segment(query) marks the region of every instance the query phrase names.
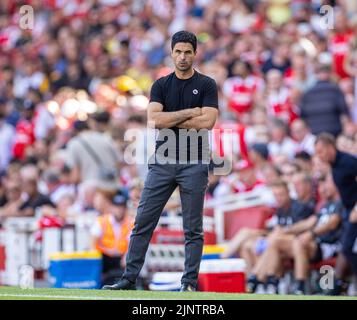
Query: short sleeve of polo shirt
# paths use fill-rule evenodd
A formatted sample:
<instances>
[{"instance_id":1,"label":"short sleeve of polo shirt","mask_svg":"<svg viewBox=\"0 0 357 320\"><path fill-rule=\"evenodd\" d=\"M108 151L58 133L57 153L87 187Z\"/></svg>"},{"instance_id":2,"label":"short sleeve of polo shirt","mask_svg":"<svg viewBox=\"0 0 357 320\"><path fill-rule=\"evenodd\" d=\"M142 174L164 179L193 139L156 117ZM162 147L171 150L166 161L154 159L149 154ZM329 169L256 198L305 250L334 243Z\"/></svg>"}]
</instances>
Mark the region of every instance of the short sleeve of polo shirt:
<instances>
[{"instance_id":1,"label":"short sleeve of polo shirt","mask_svg":"<svg viewBox=\"0 0 357 320\"><path fill-rule=\"evenodd\" d=\"M295 204L292 209L294 214L296 218L296 222L302 220L303 220L311 216L314 212L314 210L308 206L303 204L299 202L295 202Z\"/></svg>"},{"instance_id":2,"label":"short sleeve of polo shirt","mask_svg":"<svg viewBox=\"0 0 357 320\"><path fill-rule=\"evenodd\" d=\"M343 202L339 201L335 203L335 207L333 212L334 214L338 214L339 216L343 217L344 212L344 208L342 203Z\"/></svg>"},{"instance_id":3,"label":"short sleeve of polo shirt","mask_svg":"<svg viewBox=\"0 0 357 320\"><path fill-rule=\"evenodd\" d=\"M205 87L204 93L203 104L202 102L203 107L213 107L218 109L218 91L216 83L213 79L209 79Z\"/></svg>"},{"instance_id":4,"label":"short sleeve of polo shirt","mask_svg":"<svg viewBox=\"0 0 357 320\"><path fill-rule=\"evenodd\" d=\"M150 97L150 102L157 102L162 104L163 106L164 104L164 100L163 91L161 86L159 80L158 80L154 82L151 88Z\"/></svg>"}]
</instances>

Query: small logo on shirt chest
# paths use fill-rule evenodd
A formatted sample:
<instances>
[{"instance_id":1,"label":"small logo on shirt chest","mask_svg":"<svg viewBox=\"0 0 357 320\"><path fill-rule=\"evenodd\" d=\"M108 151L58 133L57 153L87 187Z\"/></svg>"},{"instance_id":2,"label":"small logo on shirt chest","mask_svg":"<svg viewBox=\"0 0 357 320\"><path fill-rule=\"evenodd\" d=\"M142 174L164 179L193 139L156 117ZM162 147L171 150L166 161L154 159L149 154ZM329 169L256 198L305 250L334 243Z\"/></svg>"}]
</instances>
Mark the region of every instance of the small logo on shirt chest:
<instances>
[{"instance_id":1,"label":"small logo on shirt chest","mask_svg":"<svg viewBox=\"0 0 357 320\"><path fill-rule=\"evenodd\" d=\"M199 90L195 89L191 92L195 95L199 94L198 93L198 91Z\"/></svg>"}]
</instances>

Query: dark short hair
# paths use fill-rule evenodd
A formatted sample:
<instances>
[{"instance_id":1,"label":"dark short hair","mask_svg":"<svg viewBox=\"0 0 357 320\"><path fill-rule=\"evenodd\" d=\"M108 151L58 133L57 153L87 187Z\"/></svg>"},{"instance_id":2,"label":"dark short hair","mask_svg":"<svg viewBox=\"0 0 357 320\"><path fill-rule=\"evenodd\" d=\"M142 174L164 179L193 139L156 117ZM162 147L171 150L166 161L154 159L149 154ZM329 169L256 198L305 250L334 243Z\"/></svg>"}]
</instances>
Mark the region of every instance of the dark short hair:
<instances>
[{"instance_id":1,"label":"dark short hair","mask_svg":"<svg viewBox=\"0 0 357 320\"><path fill-rule=\"evenodd\" d=\"M328 133L322 133L318 135L315 141L315 145L319 142L323 143L325 145L333 145L331 146L336 147L336 142L335 138L332 134Z\"/></svg>"},{"instance_id":2,"label":"dark short hair","mask_svg":"<svg viewBox=\"0 0 357 320\"><path fill-rule=\"evenodd\" d=\"M311 161L312 157L311 156L308 152L304 151L300 151L295 154L295 159L297 159L305 161Z\"/></svg>"},{"instance_id":3,"label":"dark short hair","mask_svg":"<svg viewBox=\"0 0 357 320\"><path fill-rule=\"evenodd\" d=\"M178 31L180 32L176 32L172 37L171 44L171 49L173 49L176 44L180 42L186 43L190 43L192 46L194 50L194 52L196 52L197 44L197 40L196 36L192 33L187 31Z\"/></svg>"},{"instance_id":4,"label":"dark short hair","mask_svg":"<svg viewBox=\"0 0 357 320\"><path fill-rule=\"evenodd\" d=\"M99 111L95 113L94 112L93 118L97 123L101 123L108 124L110 122L111 116L109 112L107 111Z\"/></svg>"},{"instance_id":5,"label":"dark short hair","mask_svg":"<svg viewBox=\"0 0 357 320\"><path fill-rule=\"evenodd\" d=\"M289 191L288 185L283 180L279 180L274 182L269 185L270 188L282 188L286 190L287 191Z\"/></svg>"},{"instance_id":6,"label":"dark short hair","mask_svg":"<svg viewBox=\"0 0 357 320\"><path fill-rule=\"evenodd\" d=\"M89 129L89 127L87 121L77 120L75 122L74 120L73 126L74 130L78 132L82 132L81 131Z\"/></svg>"},{"instance_id":7,"label":"dark short hair","mask_svg":"<svg viewBox=\"0 0 357 320\"><path fill-rule=\"evenodd\" d=\"M267 160L269 157L269 151L267 145L263 143L255 143L249 147L249 149L254 151L261 155L261 157L262 157Z\"/></svg>"}]
</instances>

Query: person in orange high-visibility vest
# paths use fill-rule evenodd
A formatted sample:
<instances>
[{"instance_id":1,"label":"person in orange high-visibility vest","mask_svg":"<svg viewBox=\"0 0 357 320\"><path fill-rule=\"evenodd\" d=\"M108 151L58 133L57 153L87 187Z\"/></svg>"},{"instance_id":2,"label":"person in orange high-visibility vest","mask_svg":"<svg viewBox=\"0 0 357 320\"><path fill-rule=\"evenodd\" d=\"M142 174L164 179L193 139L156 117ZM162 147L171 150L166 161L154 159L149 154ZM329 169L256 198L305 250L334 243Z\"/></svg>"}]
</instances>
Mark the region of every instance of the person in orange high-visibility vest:
<instances>
[{"instance_id":1,"label":"person in orange high-visibility vest","mask_svg":"<svg viewBox=\"0 0 357 320\"><path fill-rule=\"evenodd\" d=\"M133 225L132 219L127 213L127 196L121 191L116 192L116 193L99 189L96 193L94 201L95 206L100 213L100 215L92 229L92 233L94 240L94 245L96 249L102 253L103 277L102 281L106 283L112 279L121 275L122 274L125 261L125 255L128 249L129 238Z\"/></svg>"}]
</instances>

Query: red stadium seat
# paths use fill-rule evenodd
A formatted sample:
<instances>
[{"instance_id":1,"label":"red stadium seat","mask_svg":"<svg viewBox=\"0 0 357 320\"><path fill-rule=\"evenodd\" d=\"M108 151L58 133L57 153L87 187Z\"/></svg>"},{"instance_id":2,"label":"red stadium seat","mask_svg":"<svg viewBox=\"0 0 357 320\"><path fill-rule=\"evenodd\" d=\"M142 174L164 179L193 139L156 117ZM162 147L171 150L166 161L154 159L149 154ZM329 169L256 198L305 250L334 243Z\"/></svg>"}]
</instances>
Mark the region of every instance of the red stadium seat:
<instances>
[{"instance_id":1,"label":"red stadium seat","mask_svg":"<svg viewBox=\"0 0 357 320\"><path fill-rule=\"evenodd\" d=\"M263 206L255 206L257 207L252 207L234 210L235 211L227 211L224 218L225 228L225 239L231 239L242 227L248 228L259 229L263 229L267 220L271 217L274 211L273 209Z\"/></svg>"}]
</instances>

